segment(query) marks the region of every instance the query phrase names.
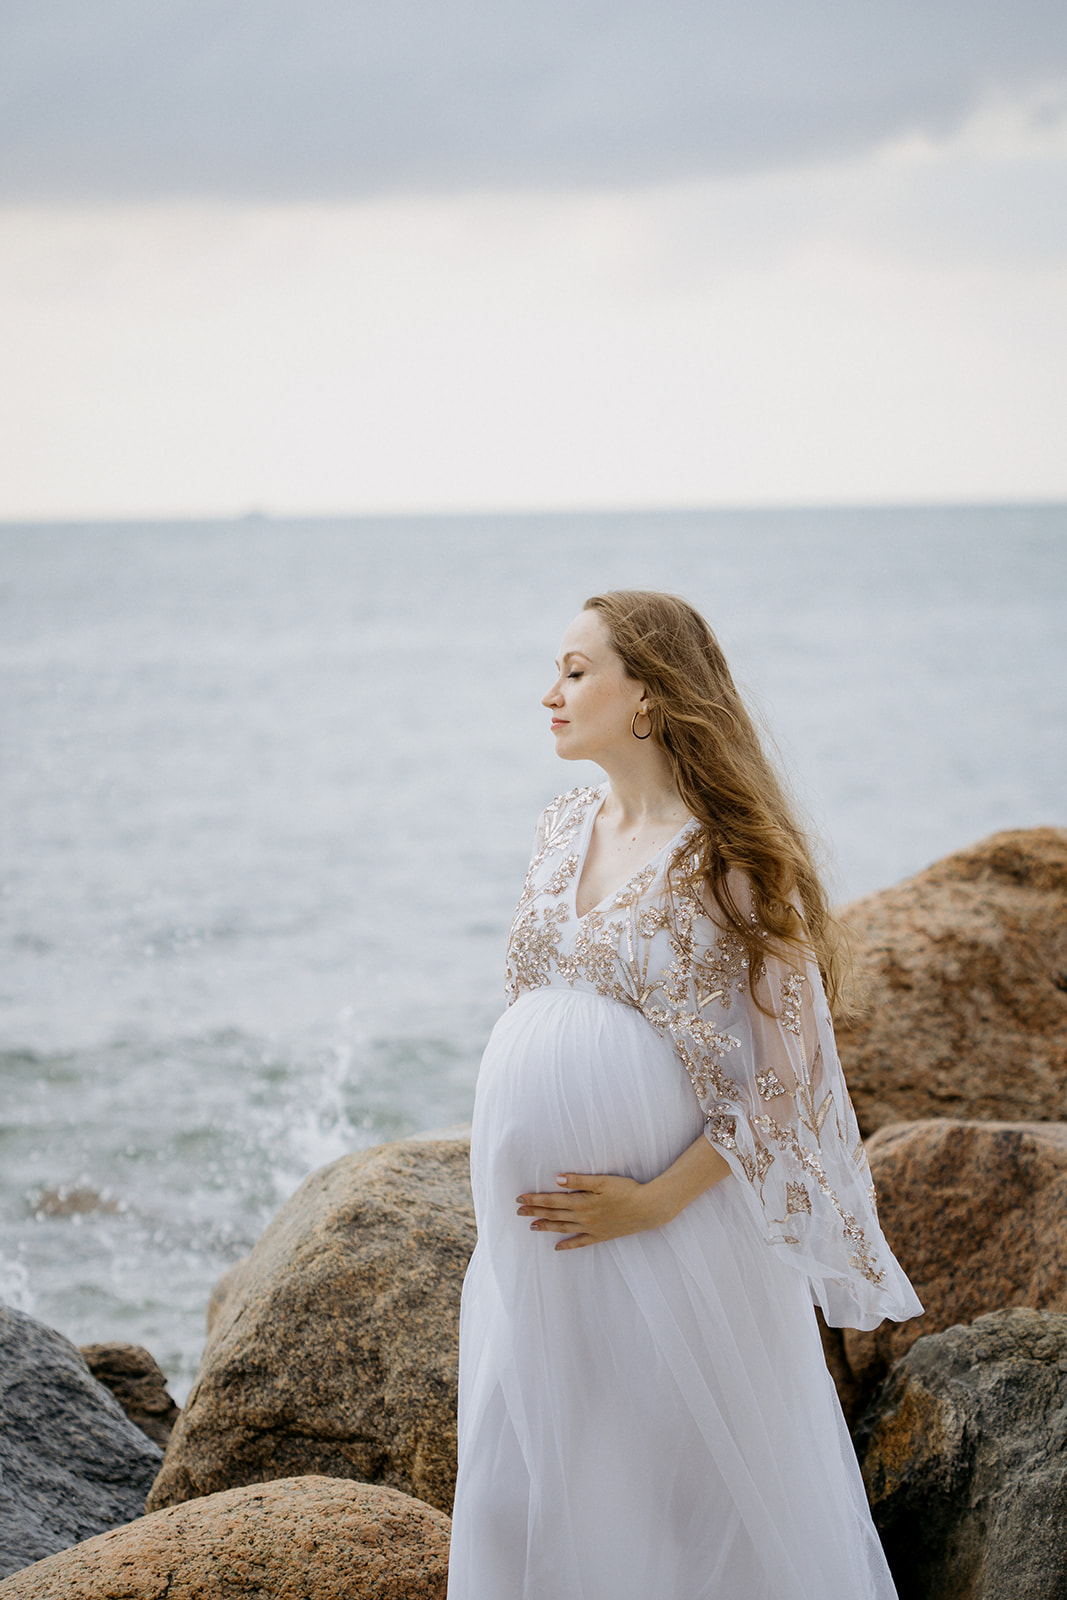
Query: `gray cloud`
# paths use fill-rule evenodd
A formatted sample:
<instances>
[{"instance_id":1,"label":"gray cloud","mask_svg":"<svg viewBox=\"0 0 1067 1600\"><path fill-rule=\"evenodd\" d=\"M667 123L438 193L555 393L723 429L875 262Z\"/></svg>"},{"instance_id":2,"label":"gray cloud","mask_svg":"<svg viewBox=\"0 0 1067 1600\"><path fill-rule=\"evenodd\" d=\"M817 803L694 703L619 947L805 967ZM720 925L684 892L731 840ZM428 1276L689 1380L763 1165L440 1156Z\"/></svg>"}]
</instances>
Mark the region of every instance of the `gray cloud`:
<instances>
[{"instance_id":1,"label":"gray cloud","mask_svg":"<svg viewBox=\"0 0 1067 1600\"><path fill-rule=\"evenodd\" d=\"M0 197L19 199L197 196L325 197L471 186L547 186L631 182L757 167L853 150L905 129L949 130L990 87L1019 88L1067 73L1067 6L1056 0L855 0L0 0Z\"/></svg>"}]
</instances>

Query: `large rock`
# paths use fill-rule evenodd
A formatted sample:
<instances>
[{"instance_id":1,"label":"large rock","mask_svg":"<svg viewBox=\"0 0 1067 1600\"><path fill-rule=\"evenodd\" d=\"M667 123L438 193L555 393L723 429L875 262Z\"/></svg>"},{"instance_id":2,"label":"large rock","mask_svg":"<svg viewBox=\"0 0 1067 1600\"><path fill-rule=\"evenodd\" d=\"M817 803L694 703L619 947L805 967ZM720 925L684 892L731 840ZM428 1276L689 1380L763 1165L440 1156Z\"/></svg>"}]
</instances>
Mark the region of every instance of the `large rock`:
<instances>
[{"instance_id":1,"label":"large rock","mask_svg":"<svg viewBox=\"0 0 1067 1600\"><path fill-rule=\"evenodd\" d=\"M941 861L911 880L851 905L843 914L856 938L856 969L868 990L869 1009L859 1022L839 1030L839 1045L861 1129L867 1135L886 1123L939 1116L1016 1120L1067 1120L1067 829L1037 828L1001 833Z\"/></svg>"},{"instance_id":2,"label":"large rock","mask_svg":"<svg viewBox=\"0 0 1067 1600\"><path fill-rule=\"evenodd\" d=\"M0 1306L0 1576L7 1575L58 1550L140 1516L162 1459L161 1451L126 1416L109 1391L96 1382L75 1346L55 1331L21 1312Z\"/></svg>"},{"instance_id":3,"label":"large rock","mask_svg":"<svg viewBox=\"0 0 1067 1600\"><path fill-rule=\"evenodd\" d=\"M180 1410L166 1388L166 1378L151 1354L141 1346L120 1342L83 1345L78 1348L92 1375L112 1393L130 1420L161 1448L165 1448Z\"/></svg>"},{"instance_id":4,"label":"large rock","mask_svg":"<svg viewBox=\"0 0 1067 1600\"><path fill-rule=\"evenodd\" d=\"M459 1298L462 1279L475 1239L466 1138L404 1140L343 1158L313 1174L275 1217L249 1257L232 1272L215 1298L213 1323L196 1382L170 1439L162 1471L148 1501L151 1510L234 1486L311 1472L390 1485L444 1510L451 1510L455 1476Z\"/></svg>"},{"instance_id":5,"label":"large rock","mask_svg":"<svg viewBox=\"0 0 1067 1600\"><path fill-rule=\"evenodd\" d=\"M34 1565L0 1585L1 1600L188 1600L413 1600L445 1600L450 1523L446 1515L391 1489L322 1477L306 1476L231 1490L156 1513Z\"/></svg>"},{"instance_id":6,"label":"large rock","mask_svg":"<svg viewBox=\"0 0 1067 1600\"><path fill-rule=\"evenodd\" d=\"M859 1433L864 1476L873 1512L902 1600L1062 1600L1067 1593L1067 1316L1016 1308L984 1315L971 1324L919 1340L894 1370Z\"/></svg>"},{"instance_id":7,"label":"large rock","mask_svg":"<svg viewBox=\"0 0 1067 1600\"><path fill-rule=\"evenodd\" d=\"M1022 1124L936 1120L884 1127L866 1143L879 1201L880 1216L888 1239L926 1308L923 1316L901 1324L885 1322L870 1332L831 1330L823 1334L827 1357L848 1419L853 1421L892 1365L918 1338L1002 1307L1023 1306L1067 1312L1067 1124Z\"/></svg>"}]
</instances>

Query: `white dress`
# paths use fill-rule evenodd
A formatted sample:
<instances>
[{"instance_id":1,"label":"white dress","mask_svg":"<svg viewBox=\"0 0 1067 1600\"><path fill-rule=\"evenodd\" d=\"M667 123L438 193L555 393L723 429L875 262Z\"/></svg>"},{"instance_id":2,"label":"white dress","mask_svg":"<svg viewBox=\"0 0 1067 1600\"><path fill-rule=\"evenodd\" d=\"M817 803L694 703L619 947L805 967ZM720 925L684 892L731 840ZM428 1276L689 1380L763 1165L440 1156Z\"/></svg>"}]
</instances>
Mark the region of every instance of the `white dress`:
<instances>
[{"instance_id":1,"label":"white dress","mask_svg":"<svg viewBox=\"0 0 1067 1600\"><path fill-rule=\"evenodd\" d=\"M814 1321L813 1297L833 1323L866 1328L922 1310L879 1229L865 1156L841 1072L817 968L797 971L771 956L764 983L779 1012L769 1019L751 1003L741 943L713 921L695 892L664 889L666 869L696 825L690 822L644 870L582 918L575 909L576 886L605 787L570 791L546 809L509 941L509 1008L492 1031L478 1078L470 1160L479 1239L464 1282L460 1338L459 1455L448 1600L892 1600L894 1594ZM665 1226L607 1243L556 1253L558 1235L534 1233L515 1210L521 1191L556 1191L557 1172L616 1173L646 1181L670 1165L703 1130L733 1170Z\"/></svg>"}]
</instances>

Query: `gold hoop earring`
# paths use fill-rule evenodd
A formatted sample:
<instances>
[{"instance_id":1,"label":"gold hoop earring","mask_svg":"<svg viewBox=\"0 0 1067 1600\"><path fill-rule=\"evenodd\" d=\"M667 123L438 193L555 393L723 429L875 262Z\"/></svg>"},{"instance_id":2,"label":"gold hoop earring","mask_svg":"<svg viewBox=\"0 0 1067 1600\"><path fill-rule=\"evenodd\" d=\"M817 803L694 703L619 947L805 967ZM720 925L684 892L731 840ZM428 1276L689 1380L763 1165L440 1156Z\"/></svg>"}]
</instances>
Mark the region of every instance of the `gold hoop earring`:
<instances>
[{"instance_id":1,"label":"gold hoop earring","mask_svg":"<svg viewBox=\"0 0 1067 1600\"><path fill-rule=\"evenodd\" d=\"M652 733L651 719L648 712L639 706L634 714L631 724L631 731L633 736L637 739L642 742L650 737ZM648 731L643 735L636 733L636 724L637 718L643 714L649 721L650 725Z\"/></svg>"}]
</instances>

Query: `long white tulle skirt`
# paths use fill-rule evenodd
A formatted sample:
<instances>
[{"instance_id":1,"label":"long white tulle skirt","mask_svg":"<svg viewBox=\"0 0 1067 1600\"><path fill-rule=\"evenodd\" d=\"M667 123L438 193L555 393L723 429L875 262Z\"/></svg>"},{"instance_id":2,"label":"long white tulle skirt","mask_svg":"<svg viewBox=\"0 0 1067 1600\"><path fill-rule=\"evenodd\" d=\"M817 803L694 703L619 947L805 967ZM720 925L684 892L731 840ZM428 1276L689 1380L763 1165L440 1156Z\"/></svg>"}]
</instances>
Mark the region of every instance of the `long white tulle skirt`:
<instances>
[{"instance_id":1,"label":"long white tulle skirt","mask_svg":"<svg viewBox=\"0 0 1067 1600\"><path fill-rule=\"evenodd\" d=\"M728 1177L660 1229L574 1251L555 1252L556 1235L533 1233L515 1210L520 1191L554 1191L557 1172L616 1173L647 1180L668 1166L702 1131L702 1115L676 1053L636 1011L587 992L549 987L523 995L494 1028L480 1069L472 1141L472 1178L480 1238L462 1290L458 1475L448 1600L890 1600L895 1591L871 1522L859 1472L823 1356L807 1284L760 1240Z\"/></svg>"}]
</instances>

